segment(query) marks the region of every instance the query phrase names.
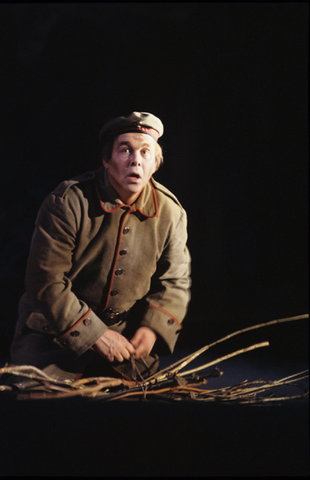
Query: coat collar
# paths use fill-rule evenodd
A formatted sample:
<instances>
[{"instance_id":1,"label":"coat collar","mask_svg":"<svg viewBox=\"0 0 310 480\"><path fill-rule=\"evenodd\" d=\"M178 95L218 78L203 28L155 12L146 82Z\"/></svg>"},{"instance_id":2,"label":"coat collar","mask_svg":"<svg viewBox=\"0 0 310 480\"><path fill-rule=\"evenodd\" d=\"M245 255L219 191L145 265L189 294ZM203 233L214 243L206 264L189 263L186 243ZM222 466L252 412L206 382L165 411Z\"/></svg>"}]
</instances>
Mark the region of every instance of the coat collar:
<instances>
[{"instance_id":1,"label":"coat collar","mask_svg":"<svg viewBox=\"0 0 310 480\"><path fill-rule=\"evenodd\" d=\"M151 179L144 188L135 203L129 206L125 204L119 199L117 194L110 182L105 168L102 165L96 172L96 188L100 203L103 210L108 213L111 213L121 208L128 208L133 212L138 211L146 217L153 218L157 216L158 212L158 205L156 193Z\"/></svg>"}]
</instances>

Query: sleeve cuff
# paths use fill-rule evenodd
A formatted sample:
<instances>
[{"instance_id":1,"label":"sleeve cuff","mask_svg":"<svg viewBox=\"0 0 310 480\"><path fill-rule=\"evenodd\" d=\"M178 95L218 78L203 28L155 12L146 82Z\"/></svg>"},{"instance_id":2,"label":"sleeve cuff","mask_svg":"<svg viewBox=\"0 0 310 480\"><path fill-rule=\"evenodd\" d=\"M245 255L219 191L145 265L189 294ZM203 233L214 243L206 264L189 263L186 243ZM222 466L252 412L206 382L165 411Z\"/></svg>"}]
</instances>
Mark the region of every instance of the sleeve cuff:
<instances>
[{"instance_id":1,"label":"sleeve cuff","mask_svg":"<svg viewBox=\"0 0 310 480\"><path fill-rule=\"evenodd\" d=\"M178 336L181 330L182 326L181 322L171 313L167 310L159 306L151 304L148 307L140 324L142 326L146 326L150 328L158 335L162 338L168 347L171 353L173 352Z\"/></svg>"},{"instance_id":2,"label":"sleeve cuff","mask_svg":"<svg viewBox=\"0 0 310 480\"><path fill-rule=\"evenodd\" d=\"M91 309L89 309L86 314L81 317L75 324L54 340L64 347L68 348L74 352L77 357L81 355L93 345L106 331L108 327L107 327Z\"/></svg>"}]
</instances>

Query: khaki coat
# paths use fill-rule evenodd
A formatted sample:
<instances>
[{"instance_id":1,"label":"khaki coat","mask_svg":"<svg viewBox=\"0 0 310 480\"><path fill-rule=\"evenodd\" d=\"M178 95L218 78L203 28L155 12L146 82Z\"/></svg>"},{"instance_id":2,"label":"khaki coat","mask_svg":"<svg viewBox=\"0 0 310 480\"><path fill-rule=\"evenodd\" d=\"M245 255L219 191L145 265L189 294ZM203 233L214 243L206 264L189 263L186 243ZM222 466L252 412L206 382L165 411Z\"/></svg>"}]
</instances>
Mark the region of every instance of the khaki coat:
<instances>
[{"instance_id":1,"label":"khaki coat","mask_svg":"<svg viewBox=\"0 0 310 480\"><path fill-rule=\"evenodd\" d=\"M45 199L38 213L27 265L25 283L26 291L19 303L19 317L11 350L11 363L35 365L52 373L56 371L78 371L92 346L109 327L129 337L140 326L150 327L158 336L156 343L161 353L172 353L181 329L190 298L190 257L187 246L187 215L177 198L167 189L152 178L136 202L130 206L123 204L110 184L105 170L102 166L97 172L90 172L62 183ZM126 318L118 322L118 313L131 310Z\"/></svg>"}]
</instances>

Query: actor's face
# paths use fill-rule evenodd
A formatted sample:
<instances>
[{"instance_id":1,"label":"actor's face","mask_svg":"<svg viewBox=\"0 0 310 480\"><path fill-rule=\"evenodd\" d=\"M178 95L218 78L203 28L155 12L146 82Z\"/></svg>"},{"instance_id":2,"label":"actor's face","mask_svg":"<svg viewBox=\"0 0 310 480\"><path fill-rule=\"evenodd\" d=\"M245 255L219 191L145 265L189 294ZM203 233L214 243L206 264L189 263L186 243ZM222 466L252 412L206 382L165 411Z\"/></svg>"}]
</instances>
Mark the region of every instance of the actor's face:
<instances>
[{"instance_id":1,"label":"actor's face","mask_svg":"<svg viewBox=\"0 0 310 480\"><path fill-rule=\"evenodd\" d=\"M132 132L120 135L115 140L110 161L102 160L106 168L109 179L113 187L119 195L121 200L127 204L132 204L138 197L146 184L157 169L155 157L155 141L150 135Z\"/></svg>"}]
</instances>

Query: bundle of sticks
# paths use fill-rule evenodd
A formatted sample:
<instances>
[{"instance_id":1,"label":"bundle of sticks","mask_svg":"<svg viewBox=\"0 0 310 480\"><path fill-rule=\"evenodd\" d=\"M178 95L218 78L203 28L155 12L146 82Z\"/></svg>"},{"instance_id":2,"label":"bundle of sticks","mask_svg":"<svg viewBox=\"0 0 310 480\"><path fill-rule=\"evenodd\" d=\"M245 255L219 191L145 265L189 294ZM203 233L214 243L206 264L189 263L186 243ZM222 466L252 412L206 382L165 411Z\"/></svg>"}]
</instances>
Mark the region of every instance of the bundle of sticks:
<instances>
[{"instance_id":1,"label":"bundle of sticks","mask_svg":"<svg viewBox=\"0 0 310 480\"><path fill-rule=\"evenodd\" d=\"M310 318L308 314L298 316L278 319L248 327L237 331L218 340L179 360L173 364L161 370L145 380L144 379L132 381L120 378L104 377L95 377L85 378L75 381L66 380L62 381L48 375L36 367L25 365L20 366L10 365L0 368L0 374L6 373L21 376L35 380L42 385L42 390L37 387L18 394L18 399L56 399L77 396L99 399L103 401L112 401L131 397L146 399L170 401L181 400L212 402L257 403L276 402L306 397L309 392L303 385L302 381L308 378L308 370L297 373L278 380L257 380L253 381L245 380L240 383L222 388L206 389L207 378L218 377L223 374L215 365L238 355L270 345L267 340L236 351L194 368L183 371L187 366L203 353L212 347L242 333L280 323ZM291 387L294 393L290 394L277 394L282 387ZM5 386L0 386L0 390L6 390Z\"/></svg>"}]
</instances>

